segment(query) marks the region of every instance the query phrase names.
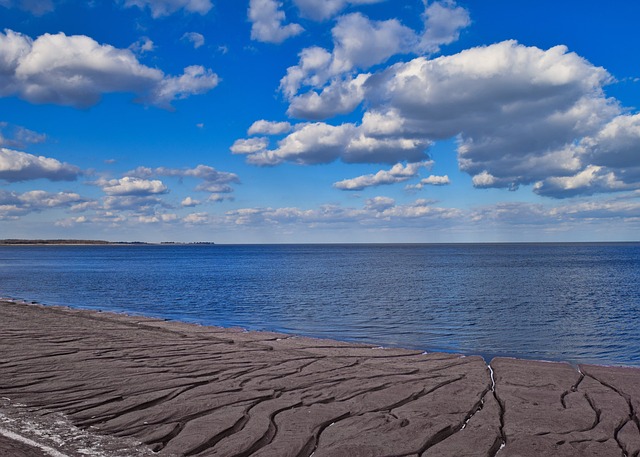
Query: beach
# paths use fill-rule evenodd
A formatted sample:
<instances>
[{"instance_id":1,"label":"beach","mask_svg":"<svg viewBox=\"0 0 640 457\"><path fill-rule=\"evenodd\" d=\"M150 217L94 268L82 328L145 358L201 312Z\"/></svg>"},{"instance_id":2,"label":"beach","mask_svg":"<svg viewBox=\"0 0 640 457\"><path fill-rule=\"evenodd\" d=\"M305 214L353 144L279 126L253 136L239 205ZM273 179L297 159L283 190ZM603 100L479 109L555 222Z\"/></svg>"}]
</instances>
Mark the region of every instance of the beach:
<instances>
[{"instance_id":1,"label":"beach","mask_svg":"<svg viewBox=\"0 0 640 457\"><path fill-rule=\"evenodd\" d=\"M640 452L640 369L496 358L487 363L482 357L389 348L271 333L194 325L173 321L3 300L0 307L0 455L25 456L60 455L71 457L83 455L242 456L494 456L637 456Z\"/></svg>"}]
</instances>

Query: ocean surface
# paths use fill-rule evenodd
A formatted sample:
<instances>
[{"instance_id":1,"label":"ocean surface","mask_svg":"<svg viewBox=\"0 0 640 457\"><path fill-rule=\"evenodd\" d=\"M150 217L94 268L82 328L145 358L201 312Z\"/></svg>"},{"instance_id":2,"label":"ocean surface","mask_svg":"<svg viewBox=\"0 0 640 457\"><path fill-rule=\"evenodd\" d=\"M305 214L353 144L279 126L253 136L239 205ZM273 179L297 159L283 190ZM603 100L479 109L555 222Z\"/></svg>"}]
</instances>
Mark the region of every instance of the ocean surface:
<instances>
[{"instance_id":1,"label":"ocean surface","mask_svg":"<svg viewBox=\"0 0 640 457\"><path fill-rule=\"evenodd\" d=\"M640 366L640 243L612 244L468 244L446 245L280 245L8 246L0 247L0 296L44 303L137 314L198 323L268 330L389 346L482 355L488 358L498 355L540 359Z\"/></svg>"}]
</instances>

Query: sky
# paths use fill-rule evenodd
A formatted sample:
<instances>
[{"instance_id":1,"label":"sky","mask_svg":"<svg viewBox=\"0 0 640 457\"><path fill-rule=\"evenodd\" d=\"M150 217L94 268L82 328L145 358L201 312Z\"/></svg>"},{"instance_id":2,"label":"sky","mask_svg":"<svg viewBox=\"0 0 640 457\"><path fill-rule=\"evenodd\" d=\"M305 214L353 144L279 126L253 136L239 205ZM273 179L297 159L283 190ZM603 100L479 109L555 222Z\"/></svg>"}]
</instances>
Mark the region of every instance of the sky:
<instances>
[{"instance_id":1,"label":"sky","mask_svg":"<svg viewBox=\"0 0 640 457\"><path fill-rule=\"evenodd\" d=\"M640 2L611 0L606 3L580 0L521 2L497 0L175 0L0 0L0 238L74 238L118 241L247 243L639 241L640 237L640 37Z\"/></svg>"}]
</instances>

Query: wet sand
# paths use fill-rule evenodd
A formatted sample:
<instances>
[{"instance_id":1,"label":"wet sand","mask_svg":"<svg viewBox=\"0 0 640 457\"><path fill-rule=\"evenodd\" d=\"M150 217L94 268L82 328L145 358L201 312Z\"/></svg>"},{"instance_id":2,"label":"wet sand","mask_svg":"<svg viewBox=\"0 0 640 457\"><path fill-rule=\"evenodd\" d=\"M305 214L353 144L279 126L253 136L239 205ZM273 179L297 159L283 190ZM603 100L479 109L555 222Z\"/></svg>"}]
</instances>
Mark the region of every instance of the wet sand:
<instances>
[{"instance_id":1,"label":"wet sand","mask_svg":"<svg viewBox=\"0 0 640 457\"><path fill-rule=\"evenodd\" d=\"M130 455L193 456L494 456L638 456L640 452L640 369L591 366L497 358L487 365L483 358L395 349L261 332L249 332L67 308L0 302L0 456L38 456L55 454L18 443L1 432L5 430L66 456L126 456Z\"/></svg>"}]
</instances>

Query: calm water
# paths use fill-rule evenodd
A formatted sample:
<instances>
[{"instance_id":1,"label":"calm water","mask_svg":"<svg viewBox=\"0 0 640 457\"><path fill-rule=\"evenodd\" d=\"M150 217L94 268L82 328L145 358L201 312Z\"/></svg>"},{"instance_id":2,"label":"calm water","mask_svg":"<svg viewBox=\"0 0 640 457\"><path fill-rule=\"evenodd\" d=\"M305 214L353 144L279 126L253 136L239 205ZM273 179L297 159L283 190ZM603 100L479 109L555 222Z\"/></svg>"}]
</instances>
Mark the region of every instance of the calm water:
<instances>
[{"instance_id":1,"label":"calm water","mask_svg":"<svg viewBox=\"0 0 640 457\"><path fill-rule=\"evenodd\" d=\"M281 246L84 246L0 247L0 296L20 298L53 304L135 313L208 324L270 330L434 351L439 350L491 356L498 355L640 366L640 244L515 244L511 245L303 245Z\"/></svg>"}]
</instances>

